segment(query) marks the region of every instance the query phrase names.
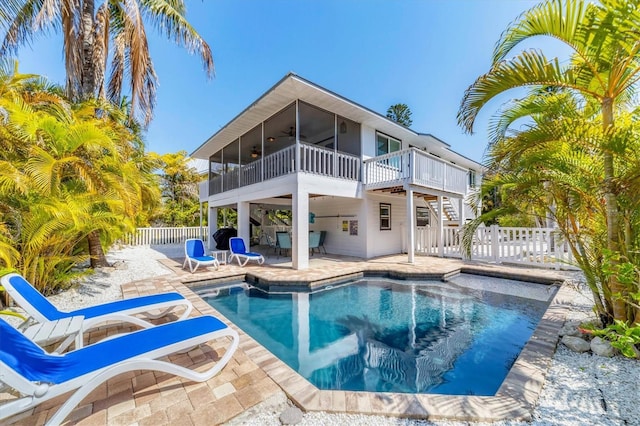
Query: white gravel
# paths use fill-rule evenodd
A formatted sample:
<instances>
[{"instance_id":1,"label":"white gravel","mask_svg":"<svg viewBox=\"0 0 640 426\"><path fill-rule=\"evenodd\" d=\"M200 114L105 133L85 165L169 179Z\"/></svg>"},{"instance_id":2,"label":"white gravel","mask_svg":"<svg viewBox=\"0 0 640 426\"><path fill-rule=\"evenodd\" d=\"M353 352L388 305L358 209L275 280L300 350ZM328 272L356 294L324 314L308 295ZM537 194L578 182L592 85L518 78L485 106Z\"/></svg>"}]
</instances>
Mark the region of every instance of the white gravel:
<instances>
[{"instance_id":1,"label":"white gravel","mask_svg":"<svg viewBox=\"0 0 640 426\"><path fill-rule=\"evenodd\" d=\"M539 426L554 425L640 425L640 362L617 356L609 360L595 355L573 353L560 344L555 355L531 423L513 422L492 423L500 426L531 425ZM128 247L111 251L107 257L117 267L103 269L87 279L80 285L73 289L51 297L52 302L61 309L73 309L120 298L120 284L170 273L169 269L161 265L157 260L167 257L158 251L140 247L132 248ZM334 414L319 412L305 413L300 425L436 425L458 426L474 424L480 426L484 423L452 422L431 422L373 416ZM282 396L255 408L231 422L231 424L264 425L280 425L279 416L290 403ZM590 296L587 291L581 289L568 314L568 319L581 321L593 317Z\"/></svg>"}]
</instances>

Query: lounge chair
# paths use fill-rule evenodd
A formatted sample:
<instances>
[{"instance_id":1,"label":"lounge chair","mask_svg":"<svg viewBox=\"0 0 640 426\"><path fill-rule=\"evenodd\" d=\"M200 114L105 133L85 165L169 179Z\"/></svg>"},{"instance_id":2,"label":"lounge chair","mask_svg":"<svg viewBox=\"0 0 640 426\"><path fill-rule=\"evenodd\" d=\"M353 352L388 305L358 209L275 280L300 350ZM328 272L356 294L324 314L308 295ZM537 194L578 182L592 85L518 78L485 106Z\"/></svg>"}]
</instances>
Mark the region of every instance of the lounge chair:
<instances>
[{"instance_id":1,"label":"lounge chair","mask_svg":"<svg viewBox=\"0 0 640 426\"><path fill-rule=\"evenodd\" d=\"M286 254L286 250L291 250L292 246L291 238L288 232L278 231L280 232L276 232L277 247L279 248L279 255L282 255L282 251L284 248L285 252L285 256Z\"/></svg>"},{"instance_id":2,"label":"lounge chair","mask_svg":"<svg viewBox=\"0 0 640 426\"><path fill-rule=\"evenodd\" d=\"M226 365L237 348L239 340L238 334L215 317L205 316L156 326L115 337L60 355L51 355L0 318L0 381L19 392L20 396L0 405L0 421L70 391L76 390L49 420L47 424L59 425L79 403L94 389L113 377L129 371L148 370L164 372L200 382L210 379ZM182 352L200 344L225 336L231 337L232 341L223 356L208 370L200 372L157 359L178 352Z\"/></svg>"},{"instance_id":3,"label":"lounge chair","mask_svg":"<svg viewBox=\"0 0 640 426\"><path fill-rule=\"evenodd\" d=\"M205 248L202 240L198 239L187 239L185 242L185 260L182 267L184 268L188 264L191 274L200 266L205 266L214 265L217 271L219 267L219 261L214 257L205 255Z\"/></svg>"},{"instance_id":4,"label":"lounge chair","mask_svg":"<svg viewBox=\"0 0 640 426\"><path fill-rule=\"evenodd\" d=\"M243 239L239 237L233 237L229 239L229 245L231 254L229 258L229 263L231 263L234 258L236 258L239 266L245 266L249 260L253 260L258 262L258 264L263 264L265 260L261 254L252 252L247 252L245 244ZM243 259L244 261L240 260Z\"/></svg>"},{"instance_id":5,"label":"lounge chair","mask_svg":"<svg viewBox=\"0 0 640 426\"><path fill-rule=\"evenodd\" d=\"M186 319L193 308L191 303L180 294L176 292L158 294L132 298L96 305L68 312L59 310L23 277L15 273L10 273L0 278L0 282L5 290L24 311L34 320L41 323L46 322L51 322L70 317L84 316L83 329L87 330L100 323L108 321L120 321L130 323L145 328L152 327L156 325L132 315L144 313L148 319L158 318L165 315L179 306L184 306L184 311L178 320ZM76 338L76 347L81 347L83 339L82 332ZM152 315L147 311L158 310L163 311Z\"/></svg>"}]
</instances>

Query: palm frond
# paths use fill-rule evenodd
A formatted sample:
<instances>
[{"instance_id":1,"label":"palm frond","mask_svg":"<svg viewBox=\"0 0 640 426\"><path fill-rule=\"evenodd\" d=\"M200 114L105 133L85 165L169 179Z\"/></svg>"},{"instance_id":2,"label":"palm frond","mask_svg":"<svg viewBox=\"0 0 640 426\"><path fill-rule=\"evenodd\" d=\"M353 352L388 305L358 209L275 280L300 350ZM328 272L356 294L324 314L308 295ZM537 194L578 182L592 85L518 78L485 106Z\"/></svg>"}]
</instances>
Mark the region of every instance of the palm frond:
<instances>
[{"instance_id":1,"label":"palm frond","mask_svg":"<svg viewBox=\"0 0 640 426\"><path fill-rule=\"evenodd\" d=\"M548 0L522 13L502 34L494 49L493 58L493 63L497 64L504 60L513 49L523 41L535 36L548 36L553 37L568 45L575 51L579 51L583 48L580 43L575 42L582 29L587 14L595 6L582 0Z\"/></svg>"},{"instance_id":2,"label":"palm frond","mask_svg":"<svg viewBox=\"0 0 640 426\"><path fill-rule=\"evenodd\" d=\"M198 53L202 60L204 68L208 76L213 76L215 71L213 57L210 47L185 18L186 9L182 0L142 0L141 3L151 19L157 30L162 33L168 38L174 40L177 44L185 47L189 53Z\"/></svg>"}]
</instances>

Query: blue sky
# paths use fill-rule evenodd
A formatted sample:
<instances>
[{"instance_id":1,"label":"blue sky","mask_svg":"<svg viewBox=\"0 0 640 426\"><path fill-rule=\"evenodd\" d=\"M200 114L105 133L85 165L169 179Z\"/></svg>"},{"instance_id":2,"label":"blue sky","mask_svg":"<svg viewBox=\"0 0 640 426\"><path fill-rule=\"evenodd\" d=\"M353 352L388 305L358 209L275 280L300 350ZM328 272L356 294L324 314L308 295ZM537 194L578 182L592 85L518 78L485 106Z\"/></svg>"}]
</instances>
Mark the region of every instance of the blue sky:
<instances>
[{"instance_id":1,"label":"blue sky","mask_svg":"<svg viewBox=\"0 0 640 426\"><path fill-rule=\"evenodd\" d=\"M493 46L508 24L538 1L514 0L382 1L296 0L218 0L214 1L187 1L187 18L211 46L217 72L213 79L207 79L199 58L158 35L151 27L148 31L151 51L159 81L155 116L146 136L147 149L161 153L183 150L191 152L290 71L382 114L394 103L406 103L412 109L413 130L433 134L451 145L453 149L477 161L481 161L486 145L486 123L501 103L496 99L479 116L474 136L465 135L457 125L456 114L465 89L480 75L488 70ZM23 47L19 54L21 72L43 74L55 82L64 83L61 36L42 36L29 47ZM528 46L545 48L546 39L539 39Z\"/></svg>"}]
</instances>

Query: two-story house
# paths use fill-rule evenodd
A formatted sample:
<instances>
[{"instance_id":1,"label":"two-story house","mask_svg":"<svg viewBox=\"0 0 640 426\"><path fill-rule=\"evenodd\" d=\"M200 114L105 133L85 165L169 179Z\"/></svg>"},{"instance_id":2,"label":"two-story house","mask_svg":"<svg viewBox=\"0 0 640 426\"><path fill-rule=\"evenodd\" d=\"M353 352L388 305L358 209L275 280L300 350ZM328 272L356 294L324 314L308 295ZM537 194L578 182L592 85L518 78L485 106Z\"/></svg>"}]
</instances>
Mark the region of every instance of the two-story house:
<instances>
[{"instance_id":1,"label":"two-story house","mask_svg":"<svg viewBox=\"0 0 640 426\"><path fill-rule=\"evenodd\" d=\"M418 133L360 105L294 74L289 74L208 139L190 155L195 158L209 159L208 199L209 217L216 217L218 207L233 207L238 211L238 235L249 241L251 213L257 206L270 205L292 210L292 265L294 269L306 269L309 264L309 230L326 231L324 246L329 253L366 258L406 252L410 263L414 260L416 228L426 226L435 229L437 244L443 248L443 226L460 226L476 213L465 203L465 199L478 183L482 172L482 165L451 150L447 144L431 135ZM209 238L215 232L216 220L210 220Z\"/></svg>"}]
</instances>

